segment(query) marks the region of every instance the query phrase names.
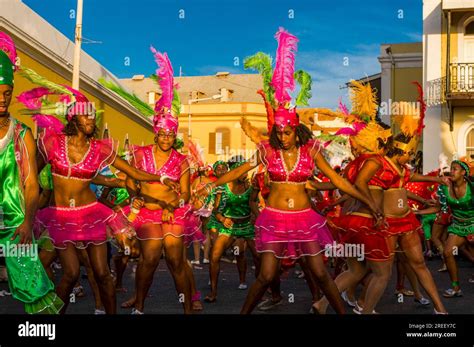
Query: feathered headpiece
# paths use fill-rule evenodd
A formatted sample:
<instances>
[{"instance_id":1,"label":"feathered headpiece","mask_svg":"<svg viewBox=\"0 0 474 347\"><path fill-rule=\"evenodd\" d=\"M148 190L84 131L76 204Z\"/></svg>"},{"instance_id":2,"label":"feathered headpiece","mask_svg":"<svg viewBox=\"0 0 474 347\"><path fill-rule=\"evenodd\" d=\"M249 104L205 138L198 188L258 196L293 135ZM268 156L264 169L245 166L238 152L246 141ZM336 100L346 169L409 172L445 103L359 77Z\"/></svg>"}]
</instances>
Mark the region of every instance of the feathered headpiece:
<instances>
[{"instance_id":1,"label":"feathered headpiece","mask_svg":"<svg viewBox=\"0 0 474 347\"><path fill-rule=\"evenodd\" d=\"M32 115L35 122L38 126L44 128L51 127L57 132L61 132L66 122L71 120L76 115L88 115L95 116L96 111L94 106L83 93L66 85L61 85L50 81L38 74L34 70L27 68L21 68L20 75L26 78L31 82L40 86L24 92L17 96L17 100L25 105L27 109L20 111L24 114ZM54 95L58 97L54 102L45 98L50 95Z\"/></svg>"},{"instance_id":2,"label":"feathered headpiece","mask_svg":"<svg viewBox=\"0 0 474 347\"><path fill-rule=\"evenodd\" d=\"M15 45L13 41L10 36L3 32L0 32L0 84L5 85L9 85L13 86L14 82L14 73L17 69L16 65L17 55Z\"/></svg>"},{"instance_id":3,"label":"feathered headpiece","mask_svg":"<svg viewBox=\"0 0 474 347\"><path fill-rule=\"evenodd\" d=\"M379 139L386 143L391 135L391 129L385 129L376 122L377 105L375 92L369 83L364 84L353 80L350 85L352 108L350 113L345 105L340 100L339 107L340 112L336 115L342 114L345 122L351 124L351 128L341 128L335 135L348 135L352 141L372 153L377 153L379 150Z\"/></svg>"},{"instance_id":4,"label":"feathered headpiece","mask_svg":"<svg viewBox=\"0 0 474 347\"><path fill-rule=\"evenodd\" d=\"M178 113L174 117L171 112L173 108L173 101L175 94L176 94L173 75L173 69L170 61L166 53L161 53L157 51L151 46L151 50L154 55L156 63L159 67L156 71L158 82L161 89L161 97L156 103L154 108L155 114L153 118L153 125L155 133L162 129L176 134L178 129Z\"/></svg>"},{"instance_id":5,"label":"feathered headpiece","mask_svg":"<svg viewBox=\"0 0 474 347\"><path fill-rule=\"evenodd\" d=\"M410 138L409 143L405 143L398 141L394 141L394 147L398 148L407 153L415 152L424 127L424 120L426 108L426 105L424 101L423 90L422 86L416 81L412 84L416 85L418 93L418 107L413 107L410 103L402 102L398 103L398 109L400 114L393 117L395 123L399 125L400 132L404 134L406 138Z\"/></svg>"},{"instance_id":6,"label":"feathered headpiece","mask_svg":"<svg viewBox=\"0 0 474 347\"><path fill-rule=\"evenodd\" d=\"M297 37L289 33L281 27L275 36L278 43L275 62L275 68L272 69L272 58L265 53L259 52L252 56L245 59L244 66L247 69L253 69L258 71L262 75L264 88L257 92L264 99L268 120L267 127L270 134L274 124L282 129L286 126L296 127L299 123L299 118L296 112L296 107L290 107L291 95L289 94L295 90L295 81L302 85L295 102L297 106L306 105L311 96L311 76L306 72L301 70L295 71L295 53L297 50Z\"/></svg>"}]
</instances>

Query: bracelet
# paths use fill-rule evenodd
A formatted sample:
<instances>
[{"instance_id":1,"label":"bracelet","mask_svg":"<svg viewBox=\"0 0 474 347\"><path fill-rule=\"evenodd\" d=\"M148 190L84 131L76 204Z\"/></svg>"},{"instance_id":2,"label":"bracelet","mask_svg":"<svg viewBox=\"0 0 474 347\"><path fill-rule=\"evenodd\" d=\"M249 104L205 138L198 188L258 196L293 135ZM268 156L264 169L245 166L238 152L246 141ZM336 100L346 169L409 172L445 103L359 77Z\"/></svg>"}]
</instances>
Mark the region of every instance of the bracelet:
<instances>
[{"instance_id":1,"label":"bracelet","mask_svg":"<svg viewBox=\"0 0 474 347\"><path fill-rule=\"evenodd\" d=\"M137 214L141 211L140 210L132 207L131 210L132 213Z\"/></svg>"},{"instance_id":2,"label":"bracelet","mask_svg":"<svg viewBox=\"0 0 474 347\"><path fill-rule=\"evenodd\" d=\"M160 182L163 184L165 184L164 181L165 179L169 179L170 177L166 175L162 175L160 178Z\"/></svg>"}]
</instances>

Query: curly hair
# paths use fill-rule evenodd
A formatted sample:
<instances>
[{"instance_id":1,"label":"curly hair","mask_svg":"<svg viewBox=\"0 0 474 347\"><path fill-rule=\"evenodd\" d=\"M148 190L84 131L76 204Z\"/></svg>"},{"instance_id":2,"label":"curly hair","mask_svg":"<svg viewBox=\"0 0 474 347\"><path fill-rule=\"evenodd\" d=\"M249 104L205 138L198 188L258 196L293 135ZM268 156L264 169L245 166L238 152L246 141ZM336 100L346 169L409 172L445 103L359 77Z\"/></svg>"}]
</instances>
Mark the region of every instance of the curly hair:
<instances>
[{"instance_id":1,"label":"curly hair","mask_svg":"<svg viewBox=\"0 0 474 347\"><path fill-rule=\"evenodd\" d=\"M295 129L296 137L297 138L296 145L298 147L304 146L309 140L313 138L313 135L311 131L308 127L303 124L299 124ZM276 149L280 149L281 147L281 143L279 139L278 138L277 131L277 127L275 124L272 128L270 135L270 138L269 142L272 148Z\"/></svg>"}]
</instances>

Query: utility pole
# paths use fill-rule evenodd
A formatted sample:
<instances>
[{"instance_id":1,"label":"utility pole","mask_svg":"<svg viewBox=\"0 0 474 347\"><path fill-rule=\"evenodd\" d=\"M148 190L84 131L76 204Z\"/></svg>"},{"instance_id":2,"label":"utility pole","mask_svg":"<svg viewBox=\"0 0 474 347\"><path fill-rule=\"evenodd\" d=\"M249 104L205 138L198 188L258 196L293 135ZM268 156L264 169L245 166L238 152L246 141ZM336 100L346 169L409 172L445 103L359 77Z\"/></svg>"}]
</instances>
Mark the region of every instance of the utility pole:
<instances>
[{"instance_id":1,"label":"utility pole","mask_svg":"<svg viewBox=\"0 0 474 347\"><path fill-rule=\"evenodd\" d=\"M73 66L73 70L72 87L75 89L79 90L80 72L80 57L81 53L82 31L82 22L83 4L83 0L77 0L76 22L75 33L75 42Z\"/></svg>"}]
</instances>

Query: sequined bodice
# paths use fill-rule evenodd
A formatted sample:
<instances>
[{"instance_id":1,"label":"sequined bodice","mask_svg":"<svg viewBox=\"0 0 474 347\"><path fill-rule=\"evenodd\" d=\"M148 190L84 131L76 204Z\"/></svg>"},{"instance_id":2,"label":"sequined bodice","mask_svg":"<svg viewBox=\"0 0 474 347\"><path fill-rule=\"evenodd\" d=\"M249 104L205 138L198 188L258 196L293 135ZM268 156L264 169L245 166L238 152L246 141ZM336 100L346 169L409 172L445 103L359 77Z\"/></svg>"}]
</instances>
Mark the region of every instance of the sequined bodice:
<instances>
[{"instance_id":1,"label":"sequined bodice","mask_svg":"<svg viewBox=\"0 0 474 347\"><path fill-rule=\"evenodd\" d=\"M177 152L175 149L171 149L171 152L166 162L158 170L155 160L153 150L153 145L146 146L132 146L133 156L132 165L137 168L151 174L168 176L171 180L177 182L180 178L182 174L181 164L186 160L186 156ZM161 184L160 182L146 182L151 183Z\"/></svg>"},{"instance_id":2,"label":"sequined bodice","mask_svg":"<svg viewBox=\"0 0 474 347\"><path fill-rule=\"evenodd\" d=\"M57 134L49 131L45 131L38 137L38 146L46 161L50 163L52 175L67 178L87 181L91 180L97 175L100 170L109 165L115 160L116 152L114 149L113 140L110 139L98 140L92 138L89 144L89 148L79 163L71 163L68 156L68 150L67 137L63 134Z\"/></svg>"},{"instance_id":3,"label":"sequined bodice","mask_svg":"<svg viewBox=\"0 0 474 347\"><path fill-rule=\"evenodd\" d=\"M305 184L309 177L313 176L314 162L313 158L311 155L312 148L316 148L319 152L319 143L314 140L310 140L305 145L298 148L297 153L297 158L293 168L287 168L283 156L282 151L277 149L272 148L268 141L261 142L258 147L260 158L265 167L268 172L271 182L282 183Z\"/></svg>"}]
</instances>

